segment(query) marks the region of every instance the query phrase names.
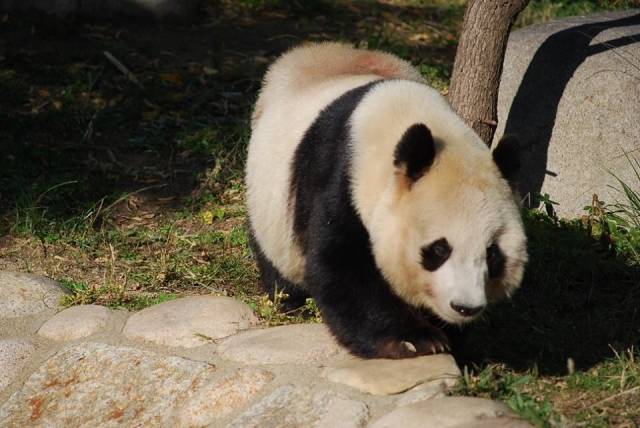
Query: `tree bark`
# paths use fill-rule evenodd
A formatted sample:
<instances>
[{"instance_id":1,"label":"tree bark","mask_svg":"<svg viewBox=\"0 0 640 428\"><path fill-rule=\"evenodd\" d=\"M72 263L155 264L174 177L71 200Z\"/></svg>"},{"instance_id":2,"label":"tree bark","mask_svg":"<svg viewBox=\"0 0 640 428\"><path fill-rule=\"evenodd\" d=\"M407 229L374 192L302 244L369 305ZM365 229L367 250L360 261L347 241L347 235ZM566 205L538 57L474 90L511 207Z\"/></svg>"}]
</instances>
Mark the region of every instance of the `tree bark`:
<instances>
[{"instance_id":1,"label":"tree bark","mask_svg":"<svg viewBox=\"0 0 640 428\"><path fill-rule=\"evenodd\" d=\"M525 8L530 0L469 0L464 18L461 36L456 54L449 93L449 100L452 106L465 121L481 138L486 144L490 146L497 124L497 103L499 86L508 36L512 26L519 13Z\"/></svg>"}]
</instances>

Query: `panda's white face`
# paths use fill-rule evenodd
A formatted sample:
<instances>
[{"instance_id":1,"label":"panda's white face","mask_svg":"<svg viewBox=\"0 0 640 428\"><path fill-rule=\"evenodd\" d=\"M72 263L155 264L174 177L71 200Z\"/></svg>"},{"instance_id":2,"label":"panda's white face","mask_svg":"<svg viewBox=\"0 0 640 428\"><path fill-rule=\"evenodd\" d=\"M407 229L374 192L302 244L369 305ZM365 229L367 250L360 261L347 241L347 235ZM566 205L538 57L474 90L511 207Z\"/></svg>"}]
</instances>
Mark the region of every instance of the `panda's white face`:
<instances>
[{"instance_id":1,"label":"panda's white face","mask_svg":"<svg viewBox=\"0 0 640 428\"><path fill-rule=\"evenodd\" d=\"M500 176L490 156L481 156L473 162L476 171L464 171L465 166L451 161L441 154L430 171L408 188L404 188L400 178L396 177L387 191L384 199L374 212L374 226L372 230L372 244L377 263L397 294L415 306L428 308L445 321L457 324L469 322L481 314L487 304L510 294L520 284L526 260L526 240L518 207L508 185Z\"/></svg>"},{"instance_id":2,"label":"panda's white face","mask_svg":"<svg viewBox=\"0 0 640 428\"><path fill-rule=\"evenodd\" d=\"M517 141L508 137L503 139L492 153L474 132L451 109L447 102L440 94L424 85L398 80L378 84L365 98L353 113L351 120L352 145L351 176L354 204L368 231L376 264L397 295L414 306L429 308L443 320L453 323L465 323L477 317L487 303L508 295L520 284L527 258L525 237L519 208L512 191L504 177L513 179L519 162ZM499 274L489 263L500 265Z\"/></svg>"},{"instance_id":3,"label":"panda's white face","mask_svg":"<svg viewBox=\"0 0 640 428\"><path fill-rule=\"evenodd\" d=\"M416 207L410 207L416 224L420 224L420 211L425 218L425 223L409 232L411 245L407 250L413 253L407 255L410 259L419 261L424 270L416 275L416 300L421 304L429 307L446 321L454 323L468 322L479 315L488 303L508 294L519 284L522 273L525 239L517 208L512 201L501 201L500 192L481 190L472 183L458 185L435 198L447 206L447 198L459 197L465 208L457 212L443 212L435 213Z\"/></svg>"}]
</instances>

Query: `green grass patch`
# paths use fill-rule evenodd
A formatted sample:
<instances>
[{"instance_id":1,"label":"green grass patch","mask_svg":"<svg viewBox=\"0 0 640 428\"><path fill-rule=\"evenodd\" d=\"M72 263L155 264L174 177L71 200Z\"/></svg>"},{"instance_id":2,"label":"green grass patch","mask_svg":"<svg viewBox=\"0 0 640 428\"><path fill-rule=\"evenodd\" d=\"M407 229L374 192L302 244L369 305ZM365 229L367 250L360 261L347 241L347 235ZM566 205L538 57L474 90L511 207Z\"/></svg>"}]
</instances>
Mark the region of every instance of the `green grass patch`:
<instances>
[{"instance_id":1,"label":"green grass patch","mask_svg":"<svg viewBox=\"0 0 640 428\"><path fill-rule=\"evenodd\" d=\"M517 414L524 419L533 423L537 426L544 427L557 426L561 419L550 400L539 393L540 376L533 370L523 373L514 372L502 365L489 365L473 375L466 367L462 377L451 393L455 395L463 395L487 398L503 401Z\"/></svg>"},{"instance_id":2,"label":"green grass patch","mask_svg":"<svg viewBox=\"0 0 640 428\"><path fill-rule=\"evenodd\" d=\"M571 373L565 376L541 376L535 368L522 372L514 371L503 365L489 365L480 370L474 371L467 370L451 393L495 399L503 401L522 418L540 427L573 426L605 427L614 426L635 426L638 421L638 406L640 402L640 366L637 349L630 349L606 359L588 370Z\"/></svg>"},{"instance_id":3,"label":"green grass patch","mask_svg":"<svg viewBox=\"0 0 640 428\"><path fill-rule=\"evenodd\" d=\"M276 297L273 301L266 295L257 297L253 296L246 296L244 299L260 318L269 326L274 326L295 323L322 323L322 316L318 307L313 298L307 298L303 306L290 312L285 312L282 308L282 301L288 297L285 293L276 293Z\"/></svg>"},{"instance_id":4,"label":"green grass patch","mask_svg":"<svg viewBox=\"0 0 640 428\"><path fill-rule=\"evenodd\" d=\"M464 376L456 388L455 393L503 400L520 416L540 427L573 426L607 427L612 426L637 426L640 421L640 367L638 351L640 332L637 327L639 321L637 308L640 301L640 246L637 237L640 232L640 166L635 158L628 158L636 173L637 181L629 184L618 179L619 202L607 205L595 196L581 219L563 220L551 215L552 198L547 195L541 198L541 209L525 212L530 260L522 286L512 300L493 308L489 314L461 335L462 361L466 364Z\"/></svg>"},{"instance_id":5,"label":"green grass patch","mask_svg":"<svg viewBox=\"0 0 640 428\"><path fill-rule=\"evenodd\" d=\"M452 70L450 64L420 64L419 69L422 75L432 87L442 92L448 89Z\"/></svg>"},{"instance_id":6,"label":"green grass patch","mask_svg":"<svg viewBox=\"0 0 640 428\"><path fill-rule=\"evenodd\" d=\"M108 307L116 309L126 309L134 311L140 310L153 305L173 300L180 296L174 293L164 293L164 292L149 294L129 294L123 289L117 286L103 286L93 287L89 286L85 283L63 279L59 282L72 293L64 296L61 302L63 306L69 306L89 304L101 304Z\"/></svg>"},{"instance_id":7,"label":"green grass patch","mask_svg":"<svg viewBox=\"0 0 640 428\"><path fill-rule=\"evenodd\" d=\"M566 17L580 15L584 15L597 12L615 10L627 9L638 6L637 0L532 0L529 4L519 16L516 22L515 26L520 27Z\"/></svg>"}]
</instances>

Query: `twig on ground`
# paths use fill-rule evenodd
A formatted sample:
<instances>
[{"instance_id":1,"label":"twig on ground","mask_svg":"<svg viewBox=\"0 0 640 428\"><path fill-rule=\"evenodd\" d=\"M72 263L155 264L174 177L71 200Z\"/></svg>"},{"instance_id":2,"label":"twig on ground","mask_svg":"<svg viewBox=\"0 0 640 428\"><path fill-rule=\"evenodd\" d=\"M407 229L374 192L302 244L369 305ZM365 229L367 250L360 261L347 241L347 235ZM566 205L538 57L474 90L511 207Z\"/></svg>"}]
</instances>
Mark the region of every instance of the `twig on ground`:
<instances>
[{"instance_id":1,"label":"twig on ground","mask_svg":"<svg viewBox=\"0 0 640 428\"><path fill-rule=\"evenodd\" d=\"M604 403L612 400L624 395L630 394L640 390L640 386L636 386L636 387L631 388L618 393L614 394L595 403L588 406L589 407L593 407L598 406Z\"/></svg>"},{"instance_id":2,"label":"twig on ground","mask_svg":"<svg viewBox=\"0 0 640 428\"><path fill-rule=\"evenodd\" d=\"M74 184L78 183L78 180L69 180L52 186L40 194L39 194L34 203L34 206L38 207L44 196L50 192L56 189L67 185Z\"/></svg>"},{"instance_id":3,"label":"twig on ground","mask_svg":"<svg viewBox=\"0 0 640 428\"><path fill-rule=\"evenodd\" d=\"M108 215L110 210L115 206L121 202L132 196L151 189L158 188L166 187L168 185L163 183L164 184L151 185L123 195L113 202L106 207L101 210L107 214L104 215Z\"/></svg>"},{"instance_id":4,"label":"twig on ground","mask_svg":"<svg viewBox=\"0 0 640 428\"><path fill-rule=\"evenodd\" d=\"M141 88L143 88L143 85L131 71L108 51L103 51L103 53L108 60L132 82Z\"/></svg>"}]
</instances>

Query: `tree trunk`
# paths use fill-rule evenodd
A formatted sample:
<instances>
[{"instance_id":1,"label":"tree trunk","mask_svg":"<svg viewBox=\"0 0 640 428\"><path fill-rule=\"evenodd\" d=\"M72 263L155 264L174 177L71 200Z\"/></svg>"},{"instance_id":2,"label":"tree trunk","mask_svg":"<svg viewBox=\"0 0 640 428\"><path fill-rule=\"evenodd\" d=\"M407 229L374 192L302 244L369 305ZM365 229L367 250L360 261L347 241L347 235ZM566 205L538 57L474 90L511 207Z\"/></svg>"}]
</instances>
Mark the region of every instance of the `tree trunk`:
<instances>
[{"instance_id":1,"label":"tree trunk","mask_svg":"<svg viewBox=\"0 0 640 428\"><path fill-rule=\"evenodd\" d=\"M486 144L490 146L497 124L497 103L499 84L509 32L517 16L528 4L530 0L469 0L464 19L462 31L455 59L449 94L449 100L452 106L465 121L482 139Z\"/></svg>"}]
</instances>

